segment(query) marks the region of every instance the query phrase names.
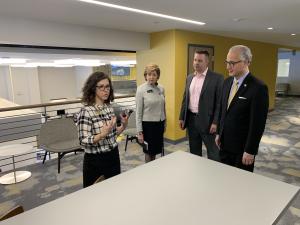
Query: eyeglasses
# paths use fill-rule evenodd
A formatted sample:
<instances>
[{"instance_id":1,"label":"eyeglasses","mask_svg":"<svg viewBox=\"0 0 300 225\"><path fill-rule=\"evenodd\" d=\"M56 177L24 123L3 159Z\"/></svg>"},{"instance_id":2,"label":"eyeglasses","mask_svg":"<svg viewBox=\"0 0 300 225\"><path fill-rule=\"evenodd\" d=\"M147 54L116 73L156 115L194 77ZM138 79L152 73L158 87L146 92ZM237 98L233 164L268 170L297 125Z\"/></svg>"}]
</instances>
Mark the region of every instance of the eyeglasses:
<instances>
[{"instance_id":1,"label":"eyeglasses","mask_svg":"<svg viewBox=\"0 0 300 225\"><path fill-rule=\"evenodd\" d=\"M226 61L225 59L225 64L231 67L233 67L237 64L241 62L242 62L242 60L236 61Z\"/></svg>"},{"instance_id":2,"label":"eyeglasses","mask_svg":"<svg viewBox=\"0 0 300 225\"><path fill-rule=\"evenodd\" d=\"M111 88L110 85L105 86L103 85L99 85L101 86L96 86L99 90L103 91L107 90L108 92Z\"/></svg>"}]
</instances>

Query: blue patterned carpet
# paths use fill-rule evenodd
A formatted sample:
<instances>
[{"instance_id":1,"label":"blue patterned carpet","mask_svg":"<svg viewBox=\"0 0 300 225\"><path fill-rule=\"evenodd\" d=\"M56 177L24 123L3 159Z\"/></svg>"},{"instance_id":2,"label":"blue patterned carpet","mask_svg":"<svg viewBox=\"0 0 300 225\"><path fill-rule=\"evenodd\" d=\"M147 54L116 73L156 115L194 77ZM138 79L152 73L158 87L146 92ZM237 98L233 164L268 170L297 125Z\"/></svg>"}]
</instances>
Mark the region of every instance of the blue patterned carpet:
<instances>
[{"instance_id":1,"label":"blue patterned carpet","mask_svg":"<svg viewBox=\"0 0 300 225\"><path fill-rule=\"evenodd\" d=\"M259 153L256 159L255 173L256 173L292 184L300 187L300 98L294 98L288 97L276 99L276 109L269 114L267 125L260 147ZM82 188L82 158L83 154L71 154L62 158L61 173L57 174L57 160L52 160L46 161L45 165L41 164L31 165L23 169L32 171L32 177L24 182L12 185L0 185L0 214L17 204L21 205L27 210L61 197ZM124 144L122 141L119 146L121 158L122 172L131 169L144 163L144 156L138 144L130 143L128 147L128 151L124 153ZM300 196L297 196L292 205L284 214L277 225L300 225ZM183 142L176 145L165 143L165 148L166 154L179 150L188 151L188 142Z\"/></svg>"}]
</instances>

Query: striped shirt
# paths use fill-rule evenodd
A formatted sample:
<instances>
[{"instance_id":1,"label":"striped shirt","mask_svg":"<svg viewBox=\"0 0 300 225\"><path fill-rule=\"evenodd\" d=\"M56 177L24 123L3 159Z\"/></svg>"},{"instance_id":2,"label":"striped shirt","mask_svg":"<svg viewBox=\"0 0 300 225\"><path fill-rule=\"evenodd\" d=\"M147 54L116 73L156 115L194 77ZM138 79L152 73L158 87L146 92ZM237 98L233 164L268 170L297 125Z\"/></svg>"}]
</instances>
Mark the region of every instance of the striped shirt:
<instances>
[{"instance_id":1,"label":"striped shirt","mask_svg":"<svg viewBox=\"0 0 300 225\"><path fill-rule=\"evenodd\" d=\"M101 129L106 121L110 120L112 116L115 116L113 108L109 105L106 104L101 107L91 106L84 106L79 113L77 120L80 144L86 153L92 153L96 154L97 153L106 152L110 151L118 145L116 139L117 135L116 128L113 128L111 132L103 139L102 139L97 143L93 143L95 135L101 133Z\"/></svg>"}]
</instances>

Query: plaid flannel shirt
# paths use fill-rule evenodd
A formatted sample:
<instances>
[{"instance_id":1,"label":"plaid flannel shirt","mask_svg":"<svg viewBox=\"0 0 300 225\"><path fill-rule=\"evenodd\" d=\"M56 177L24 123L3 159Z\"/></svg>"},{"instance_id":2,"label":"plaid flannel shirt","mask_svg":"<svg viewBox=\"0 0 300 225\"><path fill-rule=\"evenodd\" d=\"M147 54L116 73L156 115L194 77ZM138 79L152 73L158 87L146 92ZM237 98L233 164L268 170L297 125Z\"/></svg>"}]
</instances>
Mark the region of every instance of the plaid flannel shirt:
<instances>
[{"instance_id":1,"label":"plaid flannel shirt","mask_svg":"<svg viewBox=\"0 0 300 225\"><path fill-rule=\"evenodd\" d=\"M86 153L97 153L106 152L110 151L118 145L116 139L117 135L116 128L113 128L111 132L103 139L102 139L97 143L93 143L95 135L101 133L101 129L103 125L107 121L111 119L111 117L115 115L113 108L106 104L104 106L98 109L94 106L87 106L83 107L79 113L77 120L77 123L79 135L79 140L81 145Z\"/></svg>"}]
</instances>

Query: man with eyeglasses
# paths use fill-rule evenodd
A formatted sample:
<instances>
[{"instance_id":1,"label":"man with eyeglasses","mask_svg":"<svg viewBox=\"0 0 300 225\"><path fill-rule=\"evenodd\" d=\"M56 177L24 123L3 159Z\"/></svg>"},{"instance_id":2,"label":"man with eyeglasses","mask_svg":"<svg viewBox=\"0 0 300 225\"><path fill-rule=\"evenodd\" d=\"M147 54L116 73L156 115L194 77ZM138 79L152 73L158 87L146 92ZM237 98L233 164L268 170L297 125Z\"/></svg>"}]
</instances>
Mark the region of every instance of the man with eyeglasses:
<instances>
[{"instance_id":1,"label":"man with eyeglasses","mask_svg":"<svg viewBox=\"0 0 300 225\"><path fill-rule=\"evenodd\" d=\"M194 56L193 65L195 72L187 76L186 83L185 92L184 92L179 120L179 125L182 130L187 128L189 141L190 153L197 155L202 156L202 143L203 141L207 149L207 157L212 160L219 161L219 150L215 143L215 136L217 129L217 125L219 118L220 103L223 83L224 79L222 75L213 72L208 69L209 59L209 53L206 51L195 51Z\"/></svg>"},{"instance_id":2,"label":"man with eyeglasses","mask_svg":"<svg viewBox=\"0 0 300 225\"><path fill-rule=\"evenodd\" d=\"M248 171L253 172L254 168L255 156L257 154L260 141L263 134L266 122L269 104L268 89L264 83L255 77L249 72L249 68L252 58L251 50L247 46L237 45L230 48L225 62L230 76L224 81L219 126L215 141L220 150L220 158L223 163Z\"/></svg>"}]
</instances>

